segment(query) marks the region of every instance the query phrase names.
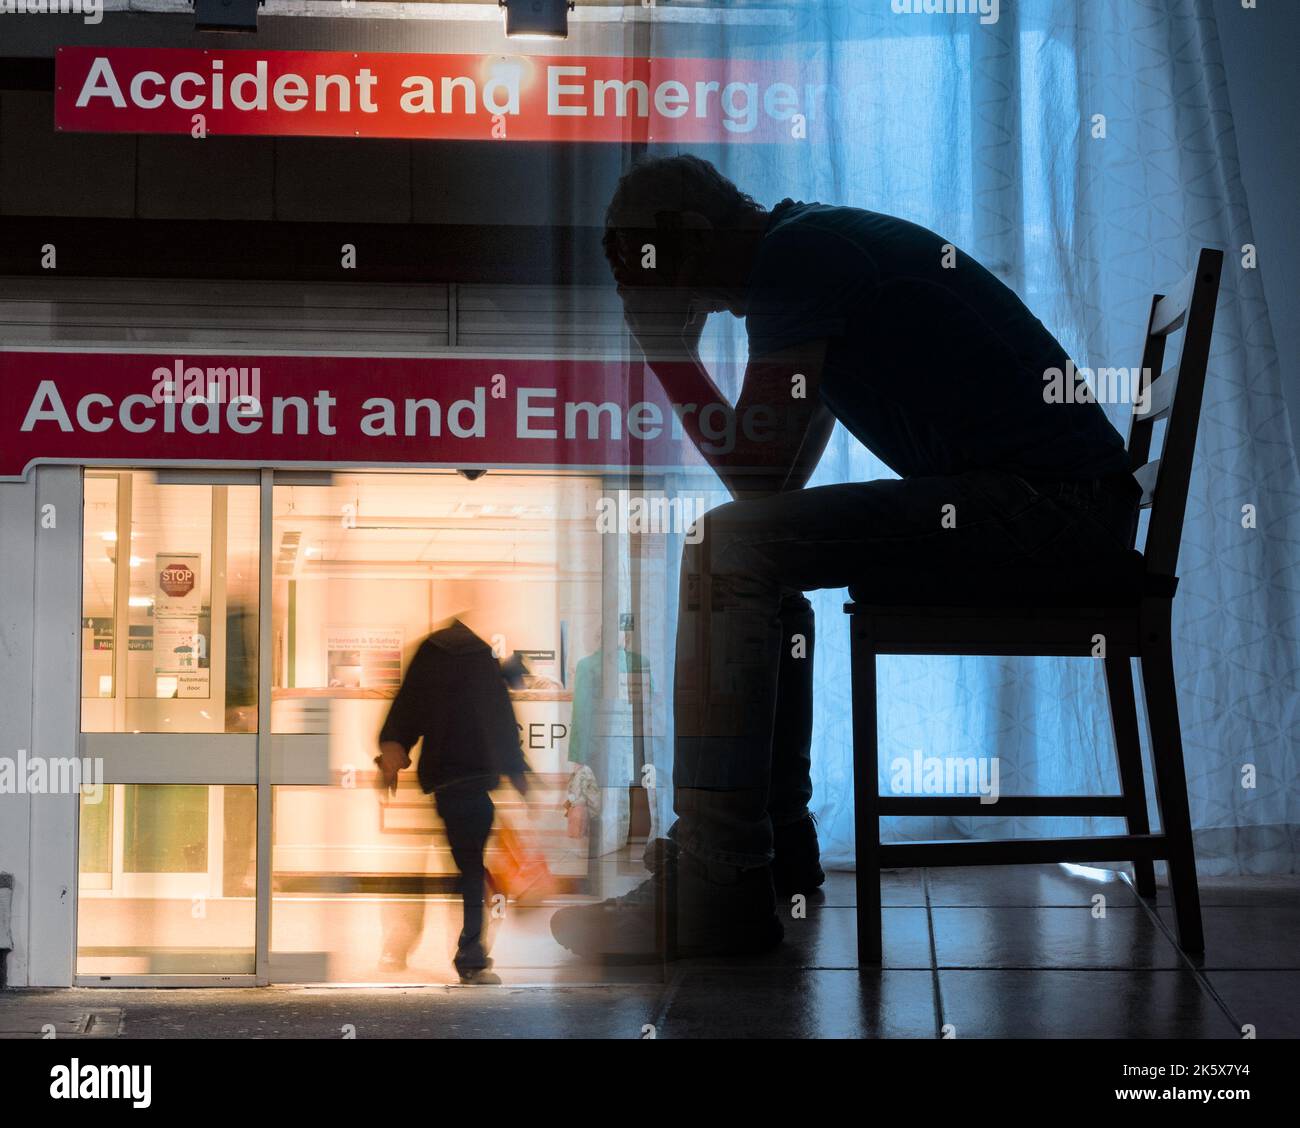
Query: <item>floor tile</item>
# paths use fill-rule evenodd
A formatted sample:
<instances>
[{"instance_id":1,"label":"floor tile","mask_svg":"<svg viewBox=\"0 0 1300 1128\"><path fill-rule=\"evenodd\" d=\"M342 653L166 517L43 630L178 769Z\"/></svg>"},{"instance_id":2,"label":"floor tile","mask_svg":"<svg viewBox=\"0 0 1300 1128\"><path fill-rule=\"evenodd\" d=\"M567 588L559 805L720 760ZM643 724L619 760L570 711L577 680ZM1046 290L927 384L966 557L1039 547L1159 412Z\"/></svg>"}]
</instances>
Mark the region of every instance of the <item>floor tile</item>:
<instances>
[{"instance_id":1,"label":"floor tile","mask_svg":"<svg viewBox=\"0 0 1300 1128\"><path fill-rule=\"evenodd\" d=\"M882 871L881 878L882 905L889 906L924 907L925 896L920 869ZM854 872L838 871L829 871L825 885L822 887L823 903L826 907L853 907L857 904L855 876Z\"/></svg>"},{"instance_id":2,"label":"floor tile","mask_svg":"<svg viewBox=\"0 0 1300 1128\"><path fill-rule=\"evenodd\" d=\"M887 970L860 974L856 971L793 969L745 971L687 971L675 986L657 1036L673 1038L706 1037L737 1038L936 1038L932 975L927 971Z\"/></svg>"},{"instance_id":3,"label":"floor tile","mask_svg":"<svg viewBox=\"0 0 1300 1128\"><path fill-rule=\"evenodd\" d=\"M1220 996L1239 1025L1252 1025L1257 1038L1300 1038L1300 975L1293 971L1251 971L1215 970L1205 973L1210 985Z\"/></svg>"},{"instance_id":4,"label":"floor tile","mask_svg":"<svg viewBox=\"0 0 1300 1128\"><path fill-rule=\"evenodd\" d=\"M119 1033L123 1013L117 1008L99 1006L91 995L83 1005L69 1005L58 1001L58 996L48 995L37 998L27 998L25 993L0 994L0 1038L111 1038Z\"/></svg>"},{"instance_id":5,"label":"floor tile","mask_svg":"<svg viewBox=\"0 0 1300 1128\"><path fill-rule=\"evenodd\" d=\"M939 973L943 1022L953 1026L955 1038L1236 1038L1232 1024L1190 971L1171 970L1141 971L1061 970L946 970ZM1086 1061L1076 1061L1073 1068L1086 1069Z\"/></svg>"},{"instance_id":6,"label":"floor tile","mask_svg":"<svg viewBox=\"0 0 1300 1128\"><path fill-rule=\"evenodd\" d=\"M731 959L697 958L681 961L686 967L718 969L743 965L752 968L819 969L854 969L858 968L856 918L855 909L810 906L806 919L783 918L786 939L779 947L768 953L742 961ZM888 968L930 969L931 965L929 932L925 909L912 907L887 907L882 910L883 932L883 967Z\"/></svg>"},{"instance_id":7,"label":"floor tile","mask_svg":"<svg viewBox=\"0 0 1300 1128\"><path fill-rule=\"evenodd\" d=\"M1143 908L1110 908L1104 918L1096 918L1088 908L1026 908L1003 906L983 908L935 908L932 915L939 967L1006 968L1177 968L1184 965L1179 952Z\"/></svg>"},{"instance_id":8,"label":"floor tile","mask_svg":"<svg viewBox=\"0 0 1300 1128\"><path fill-rule=\"evenodd\" d=\"M1288 905L1280 907L1202 907L1202 918L1205 940L1205 954L1190 956L1193 965L1204 968L1251 969L1300 969L1300 906ZM1168 903L1159 905L1158 914L1172 932L1176 921L1172 907Z\"/></svg>"},{"instance_id":9,"label":"floor tile","mask_svg":"<svg viewBox=\"0 0 1300 1128\"><path fill-rule=\"evenodd\" d=\"M948 907L981 906L1091 906L1094 895L1102 893L1112 905L1135 905L1138 900L1131 887L1121 879L1114 869L1089 868L1092 877L1078 870L1070 871L1058 864L1041 865L989 866L929 869L925 872L930 905Z\"/></svg>"},{"instance_id":10,"label":"floor tile","mask_svg":"<svg viewBox=\"0 0 1300 1128\"><path fill-rule=\"evenodd\" d=\"M1300 875L1283 875L1279 876L1249 876L1201 877L1198 882L1202 907L1270 907L1285 906L1300 907ZM1158 903L1166 905L1170 903L1167 882L1162 875L1158 880Z\"/></svg>"}]
</instances>

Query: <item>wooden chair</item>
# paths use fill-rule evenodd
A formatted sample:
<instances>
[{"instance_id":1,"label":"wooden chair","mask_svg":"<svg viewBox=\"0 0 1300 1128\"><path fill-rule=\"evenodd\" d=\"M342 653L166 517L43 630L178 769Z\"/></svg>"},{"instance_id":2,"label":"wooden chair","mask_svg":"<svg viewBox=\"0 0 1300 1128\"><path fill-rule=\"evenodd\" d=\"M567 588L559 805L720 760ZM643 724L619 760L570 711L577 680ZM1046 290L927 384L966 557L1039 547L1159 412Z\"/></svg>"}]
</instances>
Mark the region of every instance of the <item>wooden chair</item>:
<instances>
[{"instance_id":1,"label":"wooden chair","mask_svg":"<svg viewBox=\"0 0 1300 1128\"><path fill-rule=\"evenodd\" d=\"M1142 506L1151 510L1144 552L1132 549L1108 576L1017 575L975 592L929 598L915 582L859 584L850 588L851 662L856 820L858 954L861 965L879 964L882 950L880 872L882 868L1129 860L1140 895L1155 897L1154 859L1166 860L1180 946L1187 952L1203 951L1203 937L1171 647L1171 614L1177 562L1223 259L1222 251L1203 249L1195 269L1167 296L1153 297L1142 361L1142 384L1149 401L1145 413L1135 403L1127 444L1131 468L1142 489ZM1104 641L1105 678L1122 794L1103 796L1010 796L982 806L979 796L882 796L878 794L876 654L1093 656L1098 634ZM881 844L878 819L886 815L1124 817L1126 835ZM1161 827L1157 834L1149 827L1131 660L1140 661ZM1161 372L1167 337L1186 324L1181 361L1147 385L1149 372ZM1168 418L1161 458L1150 460L1154 424Z\"/></svg>"}]
</instances>

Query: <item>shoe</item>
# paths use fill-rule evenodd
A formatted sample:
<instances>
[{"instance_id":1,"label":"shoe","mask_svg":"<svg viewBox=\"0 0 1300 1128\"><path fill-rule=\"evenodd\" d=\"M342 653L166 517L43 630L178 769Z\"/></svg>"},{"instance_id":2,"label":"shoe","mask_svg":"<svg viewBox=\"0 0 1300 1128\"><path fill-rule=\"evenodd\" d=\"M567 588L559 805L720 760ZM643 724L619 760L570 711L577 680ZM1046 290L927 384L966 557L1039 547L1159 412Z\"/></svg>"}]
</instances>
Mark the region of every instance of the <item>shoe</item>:
<instances>
[{"instance_id":1,"label":"shoe","mask_svg":"<svg viewBox=\"0 0 1300 1128\"><path fill-rule=\"evenodd\" d=\"M485 986L490 985L501 985L502 981L501 976L487 968L467 969L459 972L460 982L465 985Z\"/></svg>"},{"instance_id":2,"label":"shoe","mask_svg":"<svg viewBox=\"0 0 1300 1128\"><path fill-rule=\"evenodd\" d=\"M776 901L769 867L741 870L735 867L711 865L677 850L675 842L658 840L652 876L625 895L596 904L561 909L551 917L551 933L561 945L583 958L630 962L652 962L665 956L659 938L660 913L666 907L670 888L676 883L676 955L680 958L696 956L728 956L758 954L777 946L783 938L783 927L776 913Z\"/></svg>"},{"instance_id":3,"label":"shoe","mask_svg":"<svg viewBox=\"0 0 1300 1128\"><path fill-rule=\"evenodd\" d=\"M796 823L774 827L774 859L772 865L773 880L776 891L783 898L796 893L807 893L821 886L825 880L825 874L820 864L815 818L811 813Z\"/></svg>"}]
</instances>

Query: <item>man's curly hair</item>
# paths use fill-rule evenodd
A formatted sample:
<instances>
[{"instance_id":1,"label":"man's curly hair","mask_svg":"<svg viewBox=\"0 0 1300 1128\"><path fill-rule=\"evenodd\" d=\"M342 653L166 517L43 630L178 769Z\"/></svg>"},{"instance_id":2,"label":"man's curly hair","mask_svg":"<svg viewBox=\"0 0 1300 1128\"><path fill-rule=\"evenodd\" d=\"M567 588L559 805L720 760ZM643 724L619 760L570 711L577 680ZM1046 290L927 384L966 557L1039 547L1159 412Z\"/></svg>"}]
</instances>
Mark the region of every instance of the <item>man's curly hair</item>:
<instances>
[{"instance_id":1,"label":"man's curly hair","mask_svg":"<svg viewBox=\"0 0 1300 1128\"><path fill-rule=\"evenodd\" d=\"M641 158L620 179L606 211L602 248L616 278L621 282L627 280L638 257L636 249L662 229L646 225L645 217L653 216L657 224L671 225L672 220L688 210L703 215L716 230L735 226L744 216L764 213L765 209L724 176L709 162L693 155Z\"/></svg>"}]
</instances>

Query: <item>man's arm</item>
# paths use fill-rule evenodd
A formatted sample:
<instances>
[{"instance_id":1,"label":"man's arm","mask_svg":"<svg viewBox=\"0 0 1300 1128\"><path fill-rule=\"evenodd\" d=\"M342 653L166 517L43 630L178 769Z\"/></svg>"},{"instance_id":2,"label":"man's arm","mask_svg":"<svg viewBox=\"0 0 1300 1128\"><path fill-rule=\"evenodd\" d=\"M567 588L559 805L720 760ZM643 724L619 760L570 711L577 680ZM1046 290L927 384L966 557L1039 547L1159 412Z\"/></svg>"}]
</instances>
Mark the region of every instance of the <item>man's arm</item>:
<instances>
[{"instance_id":1,"label":"man's arm","mask_svg":"<svg viewBox=\"0 0 1300 1128\"><path fill-rule=\"evenodd\" d=\"M735 498L764 496L805 486L824 450L834 425L834 418L822 401L820 392L826 345L824 340L811 341L749 361L737 404L733 407L714 383L691 342L684 340L678 350L658 349L647 361L680 415L681 426ZM726 440L718 438L720 417L728 420ZM701 420L709 420L707 432Z\"/></svg>"},{"instance_id":2,"label":"man's arm","mask_svg":"<svg viewBox=\"0 0 1300 1128\"><path fill-rule=\"evenodd\" d=\"M418 649L395 697L379 736L380 755L375 758L384 788L390 792L395 791L398 771L411 765L410 750L420 738L424 711L431 706L430 663L423 643Z\"/></svg>"}]
</instances>

